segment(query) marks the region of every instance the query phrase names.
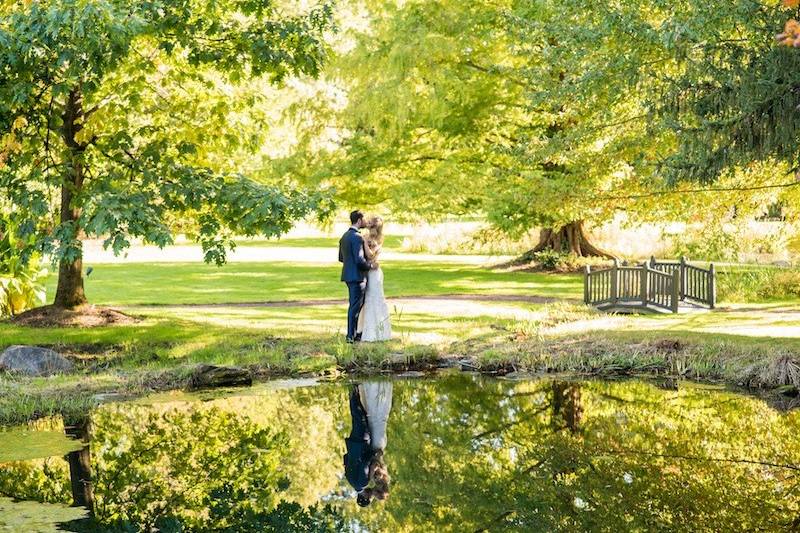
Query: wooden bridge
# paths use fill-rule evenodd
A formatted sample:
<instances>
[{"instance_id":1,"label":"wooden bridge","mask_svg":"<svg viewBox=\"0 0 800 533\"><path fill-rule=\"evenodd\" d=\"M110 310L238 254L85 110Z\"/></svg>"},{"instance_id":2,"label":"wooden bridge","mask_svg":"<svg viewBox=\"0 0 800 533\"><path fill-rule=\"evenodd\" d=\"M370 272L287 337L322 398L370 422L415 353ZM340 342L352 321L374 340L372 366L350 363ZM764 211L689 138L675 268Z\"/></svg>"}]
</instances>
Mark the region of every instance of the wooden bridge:
<instances>
[{"instance_id":1,"label":"wooden bridge","mask_svg":"<svg viewBox=\"0 0 800 533\"><path fill-rule=\"evenodd\" d=\"M604 311L626 313L646 312L677 313L681 310L706 309L714 309L716 302L715 269L713 263L706 269L689 264L685 258L675 261L658 261L654 257L639 265L619 264L615 259L613 267L595 270L586 265L584 279L584 302Z\"/></svg>"}]
</instances>

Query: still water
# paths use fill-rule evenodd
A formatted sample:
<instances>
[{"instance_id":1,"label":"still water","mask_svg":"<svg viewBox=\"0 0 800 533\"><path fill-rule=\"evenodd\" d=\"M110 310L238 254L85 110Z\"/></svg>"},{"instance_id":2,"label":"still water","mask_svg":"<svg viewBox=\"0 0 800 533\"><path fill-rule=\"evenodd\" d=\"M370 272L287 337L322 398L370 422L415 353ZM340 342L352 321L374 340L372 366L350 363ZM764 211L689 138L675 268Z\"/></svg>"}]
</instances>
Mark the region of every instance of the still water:
<instances>
[{"instance_id":1,"label":"still water","mask_svg":"<svg viewBox=\"0 0 800 533\"><path fill-rule=\"evenodd\" d=\"M201 394L169 393L134 402L105 404L66 428L62 419L47 419L0 433L0 531L548 531L786 531L800 528L800 411L781 412L759 399L715 388L685 383L667 385L640 381L500 380L456 373L432 379L397 379L353 388L352 383L272 382L245 390ZM354 485L372 494L368 506L358 505ZM346 477L344 453L348 452L350 468Z\"/></svg>"}]
</instances>

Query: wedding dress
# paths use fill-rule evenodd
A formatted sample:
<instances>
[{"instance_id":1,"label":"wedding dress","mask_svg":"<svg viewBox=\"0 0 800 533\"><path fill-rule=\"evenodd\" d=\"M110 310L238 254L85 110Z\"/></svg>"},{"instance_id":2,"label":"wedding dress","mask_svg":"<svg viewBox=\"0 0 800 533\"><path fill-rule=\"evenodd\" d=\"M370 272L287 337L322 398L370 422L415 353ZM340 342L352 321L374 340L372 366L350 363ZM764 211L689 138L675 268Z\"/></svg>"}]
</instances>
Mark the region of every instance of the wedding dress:
<instances>
[{"instance_id":1,"label":"wedding dress","mask_svg":"<svg viewBox=\"0 0 800 533\"><path fill-rule=\"evenodd\" d=\"M392 395L393 383L385 381L383 382L370 382L359 385L359 392L362 404L367 415L367 419L371 440L371 446L373 450L385 450L387 443L387 429L388 419L392 404Z\"/></svg>"},{"instance_id":2,"label":"wedding dress","mask_svg":"<svg viewBox=\"0 0 800 533\"><path fill-rule=\"evenodd\" d=\"M377 269L370 270L367 275L367 284L364 302L359 318L358 330L361 334L361 342L367 342L386 341L391 339L391 328L388 305L384 293L383 285L384 277L382 269L378 267Z\"/></svg>"}]
</instances>

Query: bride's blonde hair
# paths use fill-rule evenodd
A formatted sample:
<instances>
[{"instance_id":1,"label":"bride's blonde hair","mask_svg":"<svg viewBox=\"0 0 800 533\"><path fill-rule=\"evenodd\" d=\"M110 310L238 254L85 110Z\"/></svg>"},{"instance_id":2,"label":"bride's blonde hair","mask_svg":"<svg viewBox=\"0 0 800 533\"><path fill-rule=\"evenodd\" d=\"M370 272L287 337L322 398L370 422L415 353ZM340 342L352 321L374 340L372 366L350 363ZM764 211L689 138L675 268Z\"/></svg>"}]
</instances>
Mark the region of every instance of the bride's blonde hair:
<instances>
[{"instance_id":1,"label":"bride's blonde hair","mask_svg":"<svg viewBox=\"0 0 800 533\"><path fill-rule=\"evenodd\" d=\"M372 491L372 495L381 500L385 500L389 497L391 478L389 475L388 470L384 461L384 454L383 450L377 450L372 460L375 464L375 466L372 480L374 483L374 488Z\"/></svg>"},{"instance_id":2,"label":"bride's blonde hair","mask_svg":"<svg viewBox=\"0 0 800 533\"><path fill-rule=\"evenodd\" d=\"M384 241L383 228L383 220L381 217L372 215L366 220L366 227L368 230L368 239L378 246L382 246Z\"/></svg>"}]
</instances>

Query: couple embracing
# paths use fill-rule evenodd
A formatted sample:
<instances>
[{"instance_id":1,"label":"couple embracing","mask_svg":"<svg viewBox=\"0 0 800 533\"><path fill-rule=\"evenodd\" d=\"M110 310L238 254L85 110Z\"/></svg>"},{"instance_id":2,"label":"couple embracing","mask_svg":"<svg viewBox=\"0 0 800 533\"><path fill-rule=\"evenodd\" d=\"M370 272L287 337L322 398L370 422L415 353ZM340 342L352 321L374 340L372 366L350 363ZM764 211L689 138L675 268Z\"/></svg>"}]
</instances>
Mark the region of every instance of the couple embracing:
<instances>
[{"instance_id":1,"label":"couple embracing","mask_svg":"<svg viewBox=\"0 0 800 533\"><path fill-rule=\"evenodd\" d=\"M383 274L378 261L383 243L383 220L377 216L366 218L361 211L355 210L350 215L351 226L339 241L339 261L343 263L341 280L347 284L349 295L349 300L346 341L351 343L359 341L368 342L391 340L391 329L388 306L384 295L383 284ZM361 233L363 229L367 229L365 237Z\"/></svg>"},{"instance_id":2,"label":"couple embracing","mask_svg":"<svg viewBox=\"0 0 800 533\"><path fill-rule=\"evenodd\" d=\"M384 458L387 441L387 424L392 405L392 391L393 387L391 382L370 382L352 385L349 396L350 411L352 426L350 435L345 438L346 450L344 457L345 478L356 491L356 499L359 506L366 507L375 499L384 501L388 498L391 479Z\"/></svg>"}]
</instances>

